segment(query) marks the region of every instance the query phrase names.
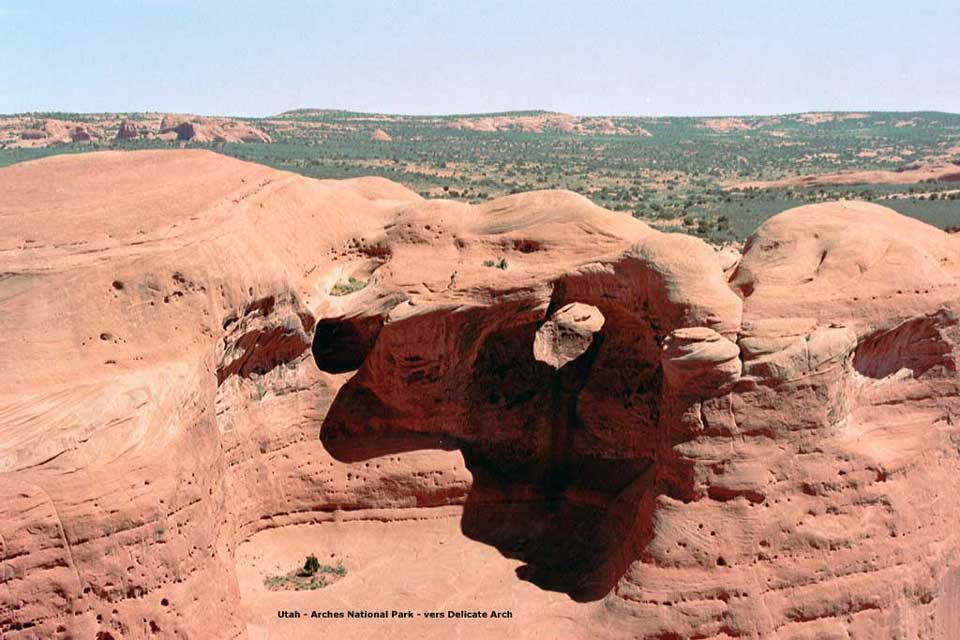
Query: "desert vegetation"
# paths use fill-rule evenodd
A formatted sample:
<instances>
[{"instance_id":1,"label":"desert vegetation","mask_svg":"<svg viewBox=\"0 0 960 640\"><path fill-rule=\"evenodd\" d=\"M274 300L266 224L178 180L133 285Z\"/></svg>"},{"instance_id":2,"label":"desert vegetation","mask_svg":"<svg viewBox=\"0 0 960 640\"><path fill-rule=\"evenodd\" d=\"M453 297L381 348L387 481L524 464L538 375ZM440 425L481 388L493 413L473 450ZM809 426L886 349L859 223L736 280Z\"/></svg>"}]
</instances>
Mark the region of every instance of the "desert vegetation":
<instances>
[{"instance_id":1,"label":"desert vegetation","mask_svg":"<svg viewBox=\"0 0 960 640\"><path fill-rule=\"evenodd\" d=\"M281 575L267 576L264 580L264 585L271 590L313 590L325 587L339 579L345 577L348 572L340 559L335 565L321 564L316 555L310 554L306 558L302 567Z\"/></svg>"},{"instance_id":2,"label":"desert vegetation","mask_svg":"<svg viewBox=\"0 0 960 640\"><path fill-rule=\"evenodd\" d=\"M487 259L482 263L484 267L495 268L502 270L506 270L509 265L507 260L504 257L500 257L496 259Z\"/></svg>"},{"instance_id":3,"label":"desert vegetation","mask_svg":"<svg viewBox=\"0 0 960 640\"><path fill-rule=\"evenodd\" d=\"M363 289L368 283L364 281L351 276L347 280L336 283L331 291L331 295L338 296L345 296Z\"/></svg>"}]
</instances>

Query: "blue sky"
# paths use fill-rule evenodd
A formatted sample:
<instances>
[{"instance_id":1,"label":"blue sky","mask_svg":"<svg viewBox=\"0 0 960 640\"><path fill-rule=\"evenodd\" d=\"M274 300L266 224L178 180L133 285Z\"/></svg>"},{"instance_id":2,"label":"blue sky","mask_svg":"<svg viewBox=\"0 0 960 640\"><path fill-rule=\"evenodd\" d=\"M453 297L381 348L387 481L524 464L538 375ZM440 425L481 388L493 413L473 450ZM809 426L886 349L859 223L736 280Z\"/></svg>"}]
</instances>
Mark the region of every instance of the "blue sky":
<instances>
[{"instance_id":1,"label":"blue sky","mask_svg":"<svg viewBox=\"0 0 960 640\"><path fill-rule=\"evenodd\" d=\"M417 114L546 109L582 114L685 115L763 114L818 110L960 110L960 1L789 1L523 2L450 1L444 2L289 2L144 0L96 1L0 0L0 113L40 110L85 111L164 111L235 115L266 115L301 106Z\"/></svg>"}]
</instances>

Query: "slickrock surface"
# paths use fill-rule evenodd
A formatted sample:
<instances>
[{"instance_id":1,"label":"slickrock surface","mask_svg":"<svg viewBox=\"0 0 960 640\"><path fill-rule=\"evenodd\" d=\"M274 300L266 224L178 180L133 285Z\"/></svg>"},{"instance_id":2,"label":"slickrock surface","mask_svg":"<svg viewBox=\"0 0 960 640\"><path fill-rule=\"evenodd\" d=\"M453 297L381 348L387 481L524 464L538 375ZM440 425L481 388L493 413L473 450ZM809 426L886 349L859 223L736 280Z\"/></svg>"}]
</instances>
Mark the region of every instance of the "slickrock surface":
<instances>
[{"instance_id":1,"label":"slickrock surface","mask_svg":"<svg viewBox=\"0 0 960 640\"><path fill-rule=\"evenodd\" d=\"M737 256L724 256L691 236L664 234L566 191L531 192L476 205L425 199L385 179L317 181L201 151L103 152L54 157L0 169L0 636L7 638L142 638L389 637L905 639L960 638L960 562L957 532L960 491L960 323L960 239L876 205L845 201L793 209L765 222ZM510 621L415 621L382 627L367 621L316 622L278 619L277 609L512 609ZM294 568L307 553L343 557L348 574L325 590L269 592L262 579Z\"/></svg>"}]
</instances>

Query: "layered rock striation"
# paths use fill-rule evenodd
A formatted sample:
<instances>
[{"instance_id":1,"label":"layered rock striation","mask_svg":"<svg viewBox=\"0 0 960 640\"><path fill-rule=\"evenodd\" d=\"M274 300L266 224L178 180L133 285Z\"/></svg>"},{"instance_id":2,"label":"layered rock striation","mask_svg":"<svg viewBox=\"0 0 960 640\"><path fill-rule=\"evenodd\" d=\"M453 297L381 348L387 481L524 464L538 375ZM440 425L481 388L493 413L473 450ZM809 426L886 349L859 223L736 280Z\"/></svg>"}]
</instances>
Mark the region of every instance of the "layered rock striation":
<instances>
[{"instance_id":1,"label":"layered rock striation","mask_svg":"<svg viewBox=\"0 0 960 640\"><path fill-rule=\"evenodd\" d=\"M0 631L6 637L245 637L246 630L235 570L237 545L264 529L345 519L398 520L455 512L464 533L521 562L518 578L586 603L591 638L954 638L960 636L960 559L957 555L960 301L960 239L876 205L848 201L803 207L775 216L755 232L737 263L693 237L662 233L566 191L532 192L476 205L425 199L387 180L316 181L198 150L56 156L0 170L0 213L7 231L0 240L0 372Z\"/></svg>"}]
</instances>

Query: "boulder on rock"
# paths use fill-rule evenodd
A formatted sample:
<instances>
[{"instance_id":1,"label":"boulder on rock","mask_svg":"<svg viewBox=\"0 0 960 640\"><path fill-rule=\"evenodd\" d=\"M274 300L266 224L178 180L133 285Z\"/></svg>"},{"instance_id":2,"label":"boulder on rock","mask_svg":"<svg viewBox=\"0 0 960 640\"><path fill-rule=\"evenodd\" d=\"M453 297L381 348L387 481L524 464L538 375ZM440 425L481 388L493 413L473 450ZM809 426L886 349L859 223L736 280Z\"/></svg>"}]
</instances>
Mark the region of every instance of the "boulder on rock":
<instances>
[{"instance_id":1,"label":"boulder on rock","mask_svg":"<svg viewBox=\"0 0 960 640\"><path fill-rule=\"evenodd\" d=\"M579 357L588 350L594 340L594 335L600 331L604 323L604 316L595 306L574 302L566 305L554 313L537 331L533 347L534 357L538 360L558 369Z\"/></svg>"}]
</instances>

